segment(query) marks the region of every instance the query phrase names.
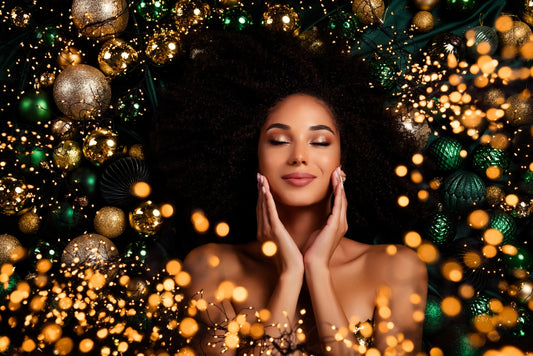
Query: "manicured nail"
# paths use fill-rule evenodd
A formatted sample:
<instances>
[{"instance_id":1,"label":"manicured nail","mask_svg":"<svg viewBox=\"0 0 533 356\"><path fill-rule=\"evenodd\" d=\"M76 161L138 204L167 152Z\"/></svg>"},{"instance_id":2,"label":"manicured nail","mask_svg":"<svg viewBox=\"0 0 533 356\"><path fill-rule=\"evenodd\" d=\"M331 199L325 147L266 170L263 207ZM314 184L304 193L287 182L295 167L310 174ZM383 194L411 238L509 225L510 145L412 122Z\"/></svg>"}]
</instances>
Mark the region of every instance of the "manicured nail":
<instances>
[{"instance_id":1,"label":"manicured nail","mask_svg":"<svg viewBox=\"0 0 533 356\"><path fill-rule=\"evenodd\" d=\"M265 186L261 186L262 193L265 194L266 194L266 190Z\"/></svg>"}]
</instances>

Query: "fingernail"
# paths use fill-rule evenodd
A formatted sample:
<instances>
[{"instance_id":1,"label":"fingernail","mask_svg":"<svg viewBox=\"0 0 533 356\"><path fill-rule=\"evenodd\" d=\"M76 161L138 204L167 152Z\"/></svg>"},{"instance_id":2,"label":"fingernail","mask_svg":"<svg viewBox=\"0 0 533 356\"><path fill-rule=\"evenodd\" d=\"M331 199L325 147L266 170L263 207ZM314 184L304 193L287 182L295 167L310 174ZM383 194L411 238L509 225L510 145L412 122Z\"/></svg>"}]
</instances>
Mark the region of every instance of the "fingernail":
<instances>
[{"instance_id":1,"label":"fingernail","mask_svg":"<svg viewBox=\"0 0 533 356\"><path fill-rule=\"evenodd\" d=\"M260 175L258 172L256 175L257 182L260 183Z\"/></svg>"},{"instance_id":2,"label":"fingernail","mask_svg":"<svg viewBox=\"0 0 533 356\"><path fill-rule=\"evenodd\" d=\"M261 188L262 193L265 194L266 194L266 189L263 185Z\"/></svg>"}]
</instances>

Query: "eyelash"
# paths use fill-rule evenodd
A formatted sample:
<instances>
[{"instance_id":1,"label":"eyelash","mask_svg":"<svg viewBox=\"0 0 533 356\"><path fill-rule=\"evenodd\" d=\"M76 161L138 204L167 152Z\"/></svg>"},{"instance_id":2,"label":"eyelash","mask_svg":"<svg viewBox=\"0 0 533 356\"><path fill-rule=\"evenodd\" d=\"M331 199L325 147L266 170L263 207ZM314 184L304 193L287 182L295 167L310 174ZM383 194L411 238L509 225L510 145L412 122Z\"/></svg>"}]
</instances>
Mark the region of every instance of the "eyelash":
<instances>
[{"instance_id":1,"label":"eyelash","mask_svg":"<svg viewBox=\"0 0 533 356\"><path fill-rule=\"evenodd\" d=\"M272 145L277 146L290 143L288 141L276 140L269 140L269 143ZM311 143L311 145L317 146L326 147L330 145L330 142L313 142L315 143Z\"/></svg>"}]
</instances>

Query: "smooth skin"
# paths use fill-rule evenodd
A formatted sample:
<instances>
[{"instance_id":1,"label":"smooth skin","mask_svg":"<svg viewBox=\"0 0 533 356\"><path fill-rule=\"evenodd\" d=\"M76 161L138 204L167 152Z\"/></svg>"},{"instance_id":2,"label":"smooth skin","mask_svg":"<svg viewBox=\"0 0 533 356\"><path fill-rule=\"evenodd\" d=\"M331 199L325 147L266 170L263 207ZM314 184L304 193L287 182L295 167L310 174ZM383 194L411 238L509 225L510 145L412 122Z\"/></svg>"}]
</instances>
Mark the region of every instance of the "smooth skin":
<instances>
[{"instance_id":1,"label":"smooth skin","mask_svg":"<svg viewBox=\"0 0 533 356\"><path fill-rule=\"evenodd\" d=\"M258 146L258 160L257 241L243 245L209 244L195 248L183 262L192 279L187 291L193 297L199 290L209 303L208 311L198 314L204 321L211 324L234 318L239 314L246 314L250 323L257 321L254 312L267 308L270 312L270 318L263 322L265 333L275 337L285 330L293 330L297 320L302 319L302 328L310 345L317 345L313 352L335 355L359 355L358 349L345 346L356 344L357 339L351 331L358 321L374 320L374 347L383 353L394 348L398 354L413 355L421 351L422 324L427 292L427 273L425 265L412 250L400 245L366 245L344 237L348 227L346 215L347 203L340 165L340 136L331 113L326 104L315 97L302 94L295 94L286 98L271 110L261 131ZM217 339L208 334L200 334L194 343L200 354L219 355L223 348L224 335ZM217 297L217 287L226 280L245 288L249 294L245 300ZM267 241L273 241L277 247L276 255L266 257L261 247ZM334 341L338 331L344 336L344 341ZM236 350L227 350L224 354L235 355Z\"/></svg>"}]
</instances>

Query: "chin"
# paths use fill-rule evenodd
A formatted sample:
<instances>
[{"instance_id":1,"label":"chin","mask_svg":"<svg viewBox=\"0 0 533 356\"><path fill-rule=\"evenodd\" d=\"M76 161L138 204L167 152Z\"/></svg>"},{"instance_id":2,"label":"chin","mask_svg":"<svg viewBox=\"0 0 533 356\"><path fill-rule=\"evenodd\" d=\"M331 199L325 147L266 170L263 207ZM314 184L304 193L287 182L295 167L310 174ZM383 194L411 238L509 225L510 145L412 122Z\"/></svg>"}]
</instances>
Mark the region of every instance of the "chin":
<instances>
[{"instance_id":1,"label":"chin","mask_svg":"<svg viewBox=\"0 0 533 356\"><path fill-rule=\"evenodd\" d=\"M281 204L285 206L292 207L303 207L315 205L323 202L329 198L329 194L317 194L317 192L306 190L301 190L296 192L284 192L281 194L275 194L274 196L276 203Z\"/></svg>"}]
</instances>

